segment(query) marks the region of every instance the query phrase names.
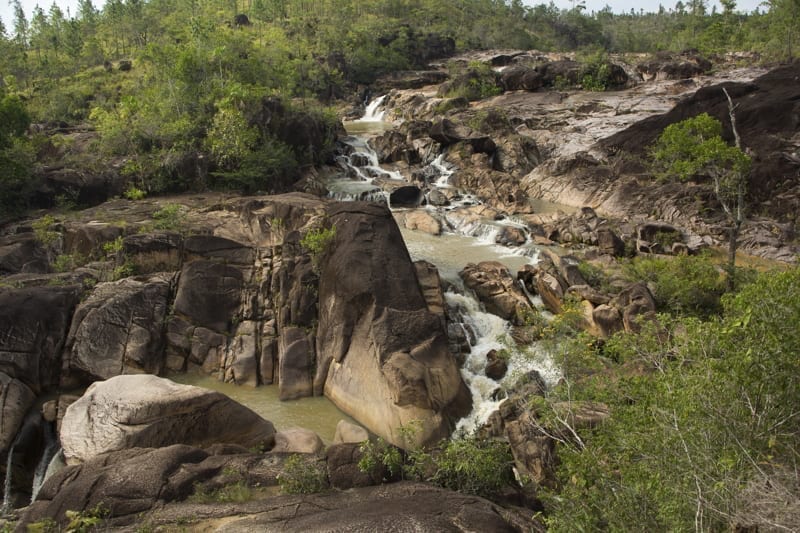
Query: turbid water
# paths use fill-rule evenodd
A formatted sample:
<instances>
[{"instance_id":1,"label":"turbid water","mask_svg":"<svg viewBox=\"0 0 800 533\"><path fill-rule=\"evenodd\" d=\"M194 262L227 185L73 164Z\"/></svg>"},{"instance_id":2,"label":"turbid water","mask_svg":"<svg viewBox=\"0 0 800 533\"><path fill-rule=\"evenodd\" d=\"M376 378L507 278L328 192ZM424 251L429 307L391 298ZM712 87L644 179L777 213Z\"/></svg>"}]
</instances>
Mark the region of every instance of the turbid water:
<instances>
[{"instance_id":1,"label":"turbid water","mask_svg":"<svg viewBox=\"0 0 800 533\"><path fill-rule=\"evenodd\" d=\"M278 431L294 427L302 427L315 431L327 445L333 441L337 423L342 419L353 422L351 418L342 412L330 401L324 397L303 398L291 401L281 401L278 396L278 387L274 385L255 387L242 386L221 382L212 376L193 373L177 373L166 376L177 383L193 385L220 392L245 405L267 420L271 421Z\"/></svg>"}]
</instances>

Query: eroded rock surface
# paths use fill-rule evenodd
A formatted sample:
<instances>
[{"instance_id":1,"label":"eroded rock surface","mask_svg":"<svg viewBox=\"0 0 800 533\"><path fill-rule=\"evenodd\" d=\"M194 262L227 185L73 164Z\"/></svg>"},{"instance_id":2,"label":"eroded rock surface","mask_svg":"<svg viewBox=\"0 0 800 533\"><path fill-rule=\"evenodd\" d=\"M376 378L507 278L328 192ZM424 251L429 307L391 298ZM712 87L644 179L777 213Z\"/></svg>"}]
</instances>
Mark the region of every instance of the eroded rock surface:
<instances>
[{"instance_id":1,"label":"eroded rock surface","mask_svg":"<svg viewBox=\"0 0 800 533\"><path fill-rule=\"evenodd\" d=\"M331 224L337 228L335 240L320 275L320 316L317 337L317 371L314 389L324 389L326 396L374 433L399 446L414 444L405 442L399 430L417 419L423 426L414 439L418 443L432 442L449 434L453 422L469 410L471 402L454 358L449 351L444 327L437 316L429 311L425 298L419 286L415 269L402 242L402 237L389 211L377 205L355 202L331 205L328 214Z\"/></svg>"}]
</instances>

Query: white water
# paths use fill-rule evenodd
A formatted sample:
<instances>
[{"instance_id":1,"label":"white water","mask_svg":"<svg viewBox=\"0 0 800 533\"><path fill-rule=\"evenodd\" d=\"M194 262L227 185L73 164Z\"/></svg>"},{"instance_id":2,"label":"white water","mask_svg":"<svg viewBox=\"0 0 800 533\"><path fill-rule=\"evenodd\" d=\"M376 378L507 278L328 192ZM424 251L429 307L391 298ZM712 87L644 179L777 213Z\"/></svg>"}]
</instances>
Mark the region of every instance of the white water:
<instances>
[{"instance_id":1,"label":"white water","mask_svg":"<svg viewBox=\"0 0 800 533\"><path fill-rule=\"evenodd\" d=\"M461 316L462 327L471 332L467 337L475 340L460 372L471 391L474 410L457 424L457 432L470 433L481 427L504 399L497 394L503 385L511 385L530 370L537 370L549 385L559 380L560 374L550 358L535 345L522 350L517 347L510 335L511 323L485 311L470 291L449 292L444 295L451 316ZM478 218L467 212L461 212L460 207L480 204L479 200L468 194L463 194L447 208L427 207L444 222L445 232L440 236L432 236L421 232L401 229L406 245L413 260L424 259L436 265L442 278L457 286L462 286L458 273L470 262L499 261L506 265L513 274L527 264L536 264L540 250L529 242L517 247L507 247L496 244L497 235L507 226L528 229L523 221L510 218L498 221ZM378 189L373 176L388 172L380 167L376 155L369 146L365 138L357 134L344 140L353 148L353 153L341 163L353 167L353 162L361 162L361 168L354 168L354 174L373 187L368 194L377 194ZM505 350L509 356L507 374L500 382L490 379L484 374L489 350ZM436 178L430 185L440 189L453 189L449 179L455 172L445 161L445 153L441 153L429 163ZM352 180L337 180L328 184L333 196L343 200L364 198L364 192L352 189ZM380 97L371 103L361 121L379 120L377 111L384 100Z\"/></svg>"},{"instance_id":2,"label":"white water","mask_svg":"<svg viewBox=\"0 0 800 533\"><path fill-rule=\"evenodd\" d=\"M365 114L356 122L383 122L386 112L385 110L380 110L387 95L383 95L372 100L366 107Z\"/></svg>"}]
</instances>

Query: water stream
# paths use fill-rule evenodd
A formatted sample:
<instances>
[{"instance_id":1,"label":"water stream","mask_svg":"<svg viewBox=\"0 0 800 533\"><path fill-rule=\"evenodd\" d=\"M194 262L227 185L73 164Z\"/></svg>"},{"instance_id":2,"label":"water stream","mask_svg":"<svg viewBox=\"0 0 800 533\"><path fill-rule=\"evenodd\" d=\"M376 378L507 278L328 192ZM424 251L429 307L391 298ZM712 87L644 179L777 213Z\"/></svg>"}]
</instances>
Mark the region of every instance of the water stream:
<instances>
[{"instance_id":1,"label":"water stream","mask_svg":"<svg viewBox=\"0 0 800 533\"><path fill-rule=\"evenodd\" d=\"M453 202L447 207L426 206L443 221L446 231L440 236L400 228L412 260L426 260L437 266L441 278L457 289L446 292L445 297L451 319L456 316L464 329L469 331L470 351L462 368L462 375L473 395L473 412L459 422L457 430L467 434L481 426L504 399L497 394L506 385L511 385L524 374L536 369L549 384L557 381L560 373L547 355L535 345L522 350L517 347L510 335L511 323L485 311L470 291L465 291L458 274L467 264L485 261L498 261L506 265L513 274L527 264L538 262L539 249L529 242L515 248L497 245L494 240L505 225L525 229L525 225L511 217L498 221L459 215L458 207L480 203L475 197L462 192L460 202ZM351 136L343 140L352 147L352 155L341 163L347 166L367 162L366 170L353 169L348 172L357 179L338 179L327 184L333 196L340 200L362 200L369 196L380 199L381 190L373 176L388 172L380 167L377 156L369 144L369 137L377 132L389 130L391 125L376 128L383 96L370 103L367 114L361 120L345 124ZM430 183L432 189L451 189L450 177L457 171L448 165L443 152L427 162L426 175L436 176ZM500 383L485 376L486 355L490 350L505 350L509 353L508 372ZM366 132L361 129L362 121L371 123L374 128Z\"/></svg>"}]
</instances>

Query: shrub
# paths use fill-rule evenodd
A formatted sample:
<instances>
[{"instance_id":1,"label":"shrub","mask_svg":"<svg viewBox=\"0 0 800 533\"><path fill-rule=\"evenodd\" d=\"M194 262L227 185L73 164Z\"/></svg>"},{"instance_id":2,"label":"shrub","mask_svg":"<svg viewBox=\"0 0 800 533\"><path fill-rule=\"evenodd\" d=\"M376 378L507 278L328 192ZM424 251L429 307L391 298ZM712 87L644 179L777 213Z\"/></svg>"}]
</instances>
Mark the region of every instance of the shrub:
<instances>
[{"instance_id":1,"label":"shrub","mask_svg":"<svg viewBox=\"0 0 800 533\"><path fill-rule=\"evenodd\" d=\"M625 266L625 274L633 281L643 281L655 285L654 297L659 310L677 314L688 314L693 316L706 317L720 312L720 299L725 289L724 280L708 255L698 256L677 256L673 258L635 258Z\"/></svg>"},{"instance_id":2,"label":"shrub","mask_svg":"<svg viewBox=\"0 0 800 533\"><path fill-rule=\"evenodd\" d=\"M184 219L184 215L181 204L168 204L153 213L152 218L154 220L153 227L158 230L178 230L182 224Z\"/></svg>"},{"instance_id":3,"label":"shrub","mask_svg":"<svg viewBox=\"0 0 800 533\"><path fill-rule=\"evenodd\" d=\"M51 229L57 222L55 218L51 215L46 215L33 223L32 226L36 240L43 246L48 247L56 242L60 238L60 233Z\"/></svg>"},{"instance_id":4,"label":"shrub","mask_svg":"<svg viewBox=\"0 0 800 533\"><path fill-rule=\"evenodd\" d=\"M125 198L132 201L136 201L144 199L146 195L146 192L140 189L133 185L132 185L122 194Z\"/></svg>"},{"instance_id":5,"label":"shrub","mask_svg":"<svg viewBox=\"0 0 800 533\"><path fill-rule=\"evenodd\" d=\"M368 473L381 471L385 480L394 479L403 472L403 458L402 454L398 448L388 443L381 438L379 438L374 441L368 440L364 441L359 447L362 455L358 463L358 467L361 472Z\"/></svg>"},{"instance_id":6,"label":"shrub","mask_svg":"<svg viewBox=\"0 0 800 533\"><path fill-rule=\"evenodd\" d=\"M288 494L308 494L320 492L328 488L327 478L326 474L317 461L315 457L307 458L299 454L293 454L286 461L282 470L277 479L282 491Z\"/></svg>"},{"instance_id":7,"label":"shrub","mask_svg":"<svg viewBox=\"0 0 800 533\"><path fill-rule=\"evenodd\" d=\"M507 443L498 440L470 437L468 438L452 440L447 443L441 453L432 455L435 472L431 481L445 488L479 496L490 497L497 494L505 487L515 482L512 469L513 458Z\"/></svg>"}]
</instances>

